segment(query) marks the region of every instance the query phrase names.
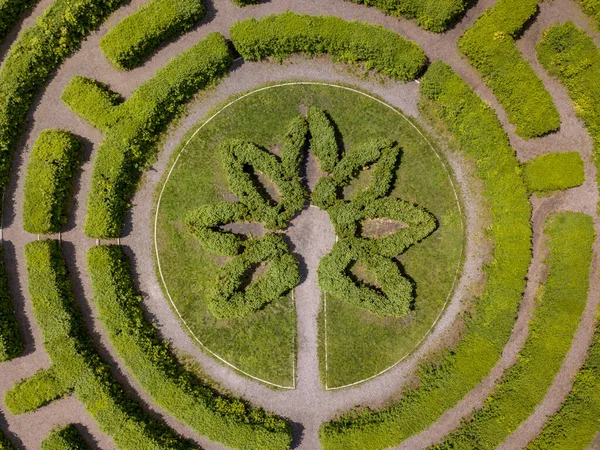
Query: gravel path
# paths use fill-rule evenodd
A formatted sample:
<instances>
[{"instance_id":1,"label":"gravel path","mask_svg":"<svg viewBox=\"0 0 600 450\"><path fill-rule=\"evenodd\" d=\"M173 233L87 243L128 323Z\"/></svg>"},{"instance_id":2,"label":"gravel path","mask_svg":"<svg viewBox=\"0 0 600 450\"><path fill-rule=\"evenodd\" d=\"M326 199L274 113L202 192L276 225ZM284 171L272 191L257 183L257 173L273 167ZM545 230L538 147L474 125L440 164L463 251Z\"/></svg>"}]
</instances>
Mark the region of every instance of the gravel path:
<instances>
[{"instance_id":1,"label":"gravel path","mask_svg":"<svg viewBox=\"0 0 600 450\"><path fill-rule=\"evenodd\" d=\"M7 264L20 321L28 331L25 356L1 365L0 392L5 392L16 380L49 365L25 295L25 269L21 247L36 237L22 232L21 215L23 176L31 146L40 131L51 126L69 129L87 140L84 163L76 186L76 202L68 229L63 236L79 304L83 307L94 338L104 357L113 364L115 376L138 400L180 432L208 448L222 448L199 437L155 407L116 356L89 300L90 288L85 266L85 254L94 241L83 236L82 227L94 153L103 136L68 110L59 100L62 90L74 74L98 78L126 97L174 55L188 48L212 30L228 35L229 25L243 18L291 10L300 13L337 15L347 20L357 19L380 24L418 42L432 60L442 59L450 64L498 113L521 160L554 151L581 150L586 162L588 181L584 186L550 198L533 201L534 255L527 292L510 342L496 368L482 384L428 430L407 442L404 448L420 448L439 439L459 423L461 418L483 401L504 369L512 362L526 337L532 296L543 277L541 231L545 217L552 211L566 209L595 213L597 194L593 166L590 161L591 143L584 128L575 117L564 89L546 75L536 62L533 47L545 27L567 17L591 31L589 20L568 0L556 0L551 4L544 3L538 20L527 30L519 44L554 98L562 118L562 131L549 137L526 142L517 137L497 101L476 72L458 53L456 40L494 0L481 0L455 29L441 36L425 32L410 22L385 16L377 10L339 0L278 0L244 8L234 7L229 0L214 0L201 26L158 51L146 65L127 73L115 71L101 53L97 43L108 27L132 12L145 1L135 0L115 13L100 30L89 37L80 50L62 66L39 97L21 146L5 203L4 232ZM293 79L306 79L353 84L378 95L411 116L417 116L418 87L414 82L404 85L357 79L344 66L330 63L326 57L307 60L299 56L282 65L237 62L229 77L191 106L188 115L174 127L157 162L146 175L142 187L134 199L126 234L122 241L134 258L138 281L147 298L145 306L159 324L162 335L174 342L175 346L199 359L207 373L232 391L295 421L297 448L319 449L316 432L319 425L337 412L358 404L380 405L407 383L419 359L435 346L452 325L462 303L476 293L482 282L481 266L490 254L483 237L487 219L479 201L481 185L473 181L472 169L455 154L448 157L461 187L468 240L463 274L444 317L419 350L388 373L356 388L328 393L320 388L316 350L316 319L320 296L314 275L318 260L333 244L333 231L326 214L315 208L306 209L294 222L289 232L296 251L305 262L306 277L295 293L299 310L298 388L292 392L274 392L233 372L203 354L185 332L163 296L154 271L154 255L147 237L152 235L153 201L155 188L167 166L168 159L186 131L216 105L233 95L265 83ZM75 421L82 424L102 448L113 448L109 438L101 433L78 402L69 397L24 417L13 417L1 406L12 437L35 449L53 424ZM589 304L573 347L546 400L512 441L511 449L521 447L540 430L544 417L559 405L569 389L572 376L584 360L586 344L592 335L598 286L597 270L593 277ZM22 22L29 25L51 0L42 0L33 13ZM0 59L6 52L6 46L16 37L17 29L0 49ZM597 268L598 244L593 268ZM318 235L316 242L305 237Z\"/></svg>"}]
</instances>

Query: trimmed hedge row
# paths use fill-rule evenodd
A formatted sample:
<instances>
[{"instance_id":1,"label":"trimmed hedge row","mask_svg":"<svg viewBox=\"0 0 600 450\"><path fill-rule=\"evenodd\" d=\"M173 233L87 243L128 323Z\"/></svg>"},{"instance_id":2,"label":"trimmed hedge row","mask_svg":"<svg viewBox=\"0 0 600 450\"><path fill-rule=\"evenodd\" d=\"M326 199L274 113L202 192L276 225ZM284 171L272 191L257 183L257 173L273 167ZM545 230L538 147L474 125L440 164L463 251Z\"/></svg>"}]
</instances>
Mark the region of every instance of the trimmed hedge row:
<instances>
[{"instance_id":1,"label":"trimmed hedge row","mask_svg":"<svg viewBox=\"0 0 600 450\"><path fill-rule=\"evenodd\" d=\"M37 234L49 234L58 233L63 225L67 222L75 172L81 157L81 145L77 138L67 131L55 130L44 130L39 136L33 148L27 169L24 190L23 225L26 232Z\"/></svg>"},{"instance_id":2,"label":"trimmed hedge row","mask_svg":"<svg viewBox=\"0 0 600 450\"><path fill-rule=\"evenodd\" d=\"M0 2L0 43L5 37L18 20L20 15L37 3L38 0L4 0Z\"/></svg>"},{"instance_id":3,"label":"trimmed hedge row","mask_svg":"<svg viewBox=\"0 0 600 450\"><path fill-rule=\"evenodd\" d=\"M245 6L253 4L257 4L261 2L261 0L232 0L234 4L238 5L239 6Z\"/></svg>"},{"instance_id":4,"label":"trimmed hedge row","mask_svg":"<svg viewBox=\"0 0 600 450\"><path fill-rule=\"evenodd\" d=\"M153 78L138 88L129 99L115 106L117 95L100 86L94 81L80 77L73 78L63 93L62 99L72 110L90 121L105 133L105 138L98 151L94 164L85 225L85 235L95 238L115 238L120 236L131 197L135 191L140 174L155 151L158 138L170 120L177 116L193 95L225 75L232 62L228 46L224 38L219 33L212 33L187 51L176 57L163 68L159 70ZM100 97L101 103L92 103Z\"/></svg>"},{"instance_id":5,"label":"trimmed hedge row","mask_svg":"<svg viewBox=\"0 0 600 450\"><path fill-rule=\"evenodd\" d=\"M477 165L478 173L485 186L484 194L490 206L493 221L488 233L494 244L494 262L486 268L487 280L484 293L465 317L466 325L464 336L454 349L444 352L439 363L425 364L420 371L420 382L417 388L407 391L399 401L383 409L348 413L338 419L323 425L320 431L321 445L326 449L379 449L394 446L431 425L447 410L455 405L488 374L499 358L512 330L526 284L525 280L531 256L531 209L518 162L502 127L494 113L449 66L440 61L432 64L422 80L421 89L423 104L431 106L435 115L443 121L466 153Z\"/></svg>"},{"instance_id":6,"label":"trimmed hedge row","mask_svg":"<svg viewBox=\"0 0 600 450\"><path fill-rule=\"evenodd\" d=\"M589 15L594 18L597 23L600 24L600 0L580 0L583 10Z\"/></svg>"},{"instance_id":7,"label":"trimmed hedge row","mask_svg":"<svg viewBox=\"0 0 600 450\"><path fill-rule=\"evenodd\" d=\"M537 13L539 0L499 0L493 7L485 12L482 16L459 40L459 48L480 73L506 111L510 122L516 125L516 133L523 138L533 138L542 136L560 128L560 118L551 96L533 69L521 54L515 43L525 24Z\"/></svg>"},{"instance_id":8,"label":"trimmed hedge row","mask_svg":"<svg viewBox=\"0 0 600 450\"><path fill-rule=\"evenodd\" d=\"M600 52L589 35L575 26L571 21L567 23L551 27L545 32L542 40L537 48L539 61L551 75L559 79L565 86L574 104L574 108L579 118L583 120L588 132L593 138L596 167L600 168L600 79L598 75L600 71ZM597 179L600 180L600 172Z\"/></svg>"},{"instance_id":9,"label":"trimmed hedge row","mask_svg":"<svg viewBox=\"0 0 600 450\"><path fill-rule=\"evenodd\" d=\"M23 347L22 339L20 335L14 312L14 306L9 289L8 278L2 255L2 250L0 246L0 362L7 361L21 354Z\"/></svg>"},{"instance_id":10,"label":"trimmed hedge row","mask_svg":"<svg viewBox=\"0 0 600 450\"><path fill-rule=\"evenodd\" d=\"M74 425L71 424L64 427L56 428L42 441L41 448L43 450L87 450L90 448L81 436Z\"/></svg>"},{"instance_id":11,"label":"trimmed hedge row","mask_svg":"<svg viewBox=\"0 0 600 450\"><path fill-rule=\"evenodd\" d=\"M43 15L37 18L36 24L27 29L13 45L0 70L0 186L5 186L8 182L12 152L21 134L27 113L32 105L35 96L44 85L51 74L80 44L83 38L104 21L106 17L118 7L123 4L125 0L55 0L51 7L46 9Z\"/></svg>"},{"instance_id":12,"label":"trimmed hedge row","mask_svg":"<svg viewBox=\"0 0 600 450\"><path fill-rule=\"evenodd\" d=\"M277 15L272 15L258 20L251 18L235 23L230 30L232 42L239 53L247 60L258 60L271 56L282 59L296 53L305 53L310 55L328 54L337 60L350 63L362 63L366 69L375 71L401 81L409 81L415 79L423 70L427 61L425 54L414 42L405 39L396 33L371 24L345 21L336 17L301 15L288 12Z\"/></svg>"},{"instance_id":13,"label":"trimmed hedge row","mask_svg":"<svg viewBox=\"0 0 600 450\"><path fill-rule=\"evenodd\" d=\"M58 241L46 240L27 243L25 249L30 296L36 321L40 327L44 346L52 362L50 369L41 371L32 378L20 382L6 394L5 404L13 414L28 412L74 391L80 401L85 405L88 412L98 423L102 431L111 436L116 446L121 449L143 450L152 449L189 449L194 447L162 423L150 417L139 404L130 398L112 376L110 366L101 360L85 327L81 312L74 299L66 266Z\"/></svg>"},{"instance_id":14,"label":"trimmed hedge row","mask_svg":"<svg viewBox=\"0 0 600 450\"><path fill-rule=\"evenodd\" d=\"M518 356L517 363L508 369L487 399L483 407L463 420L461 426L446 437L443 443L432 447L438 450L464 448L495 449L533 413L546 394L561 366L572 342L587 301L592 253L595 236L593 221L590 216L579 213L556 213L549 218L545 226L545 233L549 238L548 246L550 254L545 262L550 272L544 286L539 289L534 315L529 324L529 335Z\"/></svg>"},{"instance_id":15,"label":"trimmed hedge row","mask_svg":"<svg viewBox=\"0 0 600 450\"><path fill-rule=\"evenodd\" d=\"M111 29L100 41L100 47L105 56L118 68L125 70L134 68L140 64L165 41L187 31L197 24L204 16L205 10L202 0L153 0L141 6L134 14L128 16Z\"/></svg>"},{"instance_id":16,"label":"trimmed hedge row","mask_svg":"<svg viewBox=\"0 0 600 450\"><path fill-rule=\"evenodd\" d=\"M291 444L291 427L285 419L266 414L263 410L251 407L241 400L223 396L203 384L181 366L171 351L167 342L160 339L155 326L145 317L141 306L142 296L135 288L130 273L129 262L122 249L116 246L95 246L88 251L88 268L92 282L93 297L98 309L100 318L108 332L113 346L142 387L149 393L155 402L175 417L188 425L200 434L231 447L245 449L287 449Z\"/></svg>"},{"instance_id":17,"label":"trimmed hedge row","mask_svg":"<svg viewBox=\"0 0 600 450\"><path fill-rule=\"evenodd\" d=\"M408 19L416 19L416 23L421 27L426 30L438 33L446 31L459 20L473 2L473 0L348 0L356 3L363 4L367 6L373 6L381 10L387 14L404 17Z\"/></svg>"},{"instance_id":18,"label":"trimmed hedge row","mask_svg":"<svg viewBox=\"0 0 600 450\"><path fill-rule=\"evenodd\" d=\"M546 192L564 190L582 185L585 181L584 164L583 160L578 152L568 152L566 153L554 153L541 156L534 159L524 164L523 173L524 178L530 192Z\"/></svg>"}]
</instances>

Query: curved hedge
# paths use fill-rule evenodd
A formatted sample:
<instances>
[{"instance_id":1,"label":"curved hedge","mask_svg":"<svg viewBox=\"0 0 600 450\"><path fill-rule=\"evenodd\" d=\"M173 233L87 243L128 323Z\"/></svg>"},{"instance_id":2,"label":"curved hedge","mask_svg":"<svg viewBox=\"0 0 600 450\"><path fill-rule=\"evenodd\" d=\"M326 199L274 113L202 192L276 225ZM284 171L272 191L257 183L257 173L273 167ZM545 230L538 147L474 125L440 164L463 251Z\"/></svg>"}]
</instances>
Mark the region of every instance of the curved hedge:
<instances>
[{"instance_id":1,"label":"curved hedge","mask_svg":"<svg viewBox=\"0 0 600 450\"><path fill-rule=\"evenodd\" d=\"M27 243L25 250L30 298L35 318L41 330L44 347L52 363L49 369L40 371L32 377L18 383L6 393L5 404L14 415L34 410L53 400L75 392L76 396L85 406L89 414L98 422L100 429L111 437L118 448L136 450L189 449L194 447L161 422L150 417L139 404L130 398L112 376L110 366L101 360L85 327L81 311L77 305L72 293L71 283L58 241L44 240Z\"/></svg>"},{"instance_id":2,"label":"curved hedge","mask_svg":"<svg viewBox=\"0 0 600 450\"><path fill-rule=\"evenodd\" d=\"M82 77L74 77L63 92L62 99L72 110L103 131L106 135L95 157L85 225L85 235L95 238L115 238L120 236L131 197L135 191L140 174L155 151L158 138L170 120L177 116L193 95L225 75L232 62L226 41L219 33L212 33L185 52L176 57L164 67L157 71L156 75L137 89L126 101L119 103L118 96L96 82Z\"/></svg>"},{"instance_id":3,"label":"curved hedge","mask_svg":"<svg viewBox=\"0 0 600 450\"><path fill-rule=\"evenodd\" d=\"M0 4L0 43L5 38L7 34L16 23L21 15L27 10L31 8L39 0L3 0Z\"/></svg>"},{"instance_id":4,"label":"curved hedge","mask_svg":"<svg viewBox=\"0 0 600 450\"><path fill-rule=\"evenodd\" d=\"M515 42L527 22L536 14L540 0L499 0L493 7L485 12L472 27L468 29L459 41L459 48L481 75L508 114L509 121L516 125L516 133L526 139L542 136L560 128L560 118L551 96L533 69L521 54Z\"/></svg>"},{"instance_id":5,"label":"curved hedge","mask_svg":"<svg viewBox=\"0 0 600 450\"><path fill-rule=\"evenodd\" d=\"M128 16L111 29L100 41L100 47L105 56L119 69L132 69L141 63L165 41L185 32L193 27L204 17L205 9L202 0L153 0L143 5L134 13Z\"/></svg>"},{"instance_id":6,"label":"curved hedge","mask_svg":"<svg viewBox=\"0 0 600 450\"><path fill-rule=\"evenodd\" d=\"M0 246L0 362L7 361L21 354L23 347L22 339L20 335L14 312L14 306L11 295L9 290L8 279L2 255L2 250Z\"/></svg>"},{"instance_id":7,"label":"curved hedge","mask_svg":"<svg viewBox=\"0 0 600 450\"><path fill-rule=\"evenodd\" d=\"M41 448L43 450L87 450L90 448L83 439L74 425L71 424L64 427L57 428L51 431L51 433L42 441Z\"/></svg>"},{"instance_id":8,"label":"curved hedge","mask_svg":"<svg viewBox=\"0 0 600 450\"><path fill-rule=\"evenodd\" d=\"M230 447L248 449L288 449L291 443L291 427L286 420L266 414L263 410L250 407L241 400L223 396L203 384L181 366L172 353L167 342L161 340L154 325L147 320L140 305L143 300L141 295L134 287L127 258L121 248L116 246L95 246L88 251L88 268L92 282L94 301L98 307L99 317L108 331L111 342L132 373L157 404L202 435Z\"/></svg>"},{"instance_id":9,"label":"curved hedge","mask_svg":"<svg viewBox=\"0 0 600 450\"><path fill-rule=\"evenodd\" d=\"M487 375L498 360L511 333L526 284L525 280L531 256L531 209L526 188L520 174L520 167L506 135L494 113L449 66L437 61L430 67L421 84L423 103L430 106L436 116L441 118L467 155L477 164L478 174L485 186L484 194L491 208L492 220L489 235L494 245L493 263L486 268L487 280L484 293L464 317L466 324L464 336L454 349L446 351L439 362L425 365L420 369L420 386L405 392L400 400L383 409L349 413L336 420L323 425L320 431L321 445L326 449L379 449L394 446L431 425L447 410L455 405Z\"/></svg>"},{"instance_id":10,"label":"curved hedge","mask_svg":"<svg viewBox=\"0 0 600 450\"><path fill-rule=\"evenodd\" d=\"M460 19L470 5L475 2L472 0L348 0L353 2L375 7L390 15L399 16L409 19L415 19L418 25L426 30L438 33L446 31Z\"/></svg>"},{"instance_id":11,"label":"curved hedge","mask_svg":"<svg viewBox=\"0 0 600 450\"><path fill-rule=\"evenodd\" d=\"M35 143L27 169L24 188L23 227L27 232L37 234L49 234L58 233L63 225L67 223L69 207L76 168L81 157L81 145L77 138L67 131L55 130L44 130L39 136Z\"/></svg>"},{"instance_id":12,"label":"curved hedge","mask_svg":"<svg viewBox=\"0 0 600 450\"><path fill-rule=\"evenodd\" d=\"M427 59L423 51L413 42L405 39L396 33L371 24L345 21L336 17L301 15L289 12L258 19L251 18L235 23L230 30L232 43L245 60L259 60L266 57L286 58L294 53L319 54L328 54L339 61L362 64L367 69L375 71L401 81L409 81L415 79L424 69Z\"/></svg>"},{"instance_id":13,"label":"curved hedge","mask_svg":"<svg viewBox=\"0 0 600 450\"><path fill-rule=\"evenodd\" d=\"M592 258L592 248L595 238L593 221L590 216L579 213L555 213L549 217L545 227L550 254L545 262L549 271L545 285L540 287L533 317L529 324L529 335L518 355L517 363L508 369L487 399L483 407L463 420L461 427L449 434L441 444L431 447L437 449L478 448L482 450L496 448L533 413L546 394L560 368L571 345L587 302Z\"/></svg>"},{"instance_id":14,"label":"curved hedge","mask_svg":"<svg viewBox=\"0 0 600 450\"><path fill-rule=\"evenodd\" d=\"M600 0L579 0L581 4L584 11L589 15L594 18L597 23L600 24Z\"/></svg>"},{"instance_id":15,"label":"curved hedge","mask_svg":"<svg viewBox=\"0 0 600 450\"><path fill-rule=\"evenodd\" d=\"M584 162L578 152L567 152L565 153L554 153L540 156L524 164L523 175L530 192L549 192L553 191L564 190L582 185L585 181Z\"/></svg>"},{"instance_id":16,"label":"curved hedge","mask_svg":"<svg viewBox=\"0 0 600 450\"><path fill-rule=\"evenodd\" d=\"M45 84L52 72L79 46L82 39L106 19L109 14L125 2L123 0L57 0L39 17L34 25L24 31L11 48L0 70L0 186L5 186L8 182L12 152L22 132L27 113L32 105L36 94Z\"/></svg>"}]
</instances>

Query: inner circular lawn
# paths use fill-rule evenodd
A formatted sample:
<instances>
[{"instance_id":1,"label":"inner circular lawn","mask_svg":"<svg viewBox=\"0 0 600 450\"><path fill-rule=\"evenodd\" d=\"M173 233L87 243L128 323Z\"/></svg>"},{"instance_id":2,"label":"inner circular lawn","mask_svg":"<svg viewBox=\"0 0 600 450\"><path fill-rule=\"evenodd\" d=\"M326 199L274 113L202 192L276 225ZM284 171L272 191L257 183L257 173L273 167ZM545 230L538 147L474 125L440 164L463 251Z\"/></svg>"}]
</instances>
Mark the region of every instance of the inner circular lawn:
<instances>
[{"instance_id":1,"label":"inner circular lawn","mask_svg":"<svg viewBox=\"0 0 600 450\"><path fill-rule=\"evenodd\" d=\"M417 127L397 110L374 98L351 88L320 83L300 82L268 86L231 99L191 130L175 153L173 162L159 193L155 224L155 243L159 274L165 292L187 329L203 349L226 364L250 377L280 388L295 387L297 329L294 291L247 317L231 319L217 319L207 307L207 294L215 282L218 269L228 260L203 248L184 223L187 212L202 206L224 201L237 201L229 190L219 148L222 141L234 138L246 140L276 153L291 120L311 107L317 107L325 111L335 124L343 151L375 138L392 139L401 146L401 156L390 196L421 206L436 217L437 231L396 258L402 269L414 284L416 297L411 312L402 318L380 317L332 295L313 300L322 302L319 320L319 359L323 385L330 389L353 384L375 376L396 364L414 350L439 319L452 293L461 263L464 238L460 207L448 167ZM344 197L351 199L354 192L369 183L370 171L366 167L344 192ZM372 280L357 264L350 275L360 283L373 286ZM246 233L260 232L254 223L236 229ZM306 165L307 179L315 165L310 156ZM259 176L267 193L273 187Z\"/></svg>"}]
</instances>

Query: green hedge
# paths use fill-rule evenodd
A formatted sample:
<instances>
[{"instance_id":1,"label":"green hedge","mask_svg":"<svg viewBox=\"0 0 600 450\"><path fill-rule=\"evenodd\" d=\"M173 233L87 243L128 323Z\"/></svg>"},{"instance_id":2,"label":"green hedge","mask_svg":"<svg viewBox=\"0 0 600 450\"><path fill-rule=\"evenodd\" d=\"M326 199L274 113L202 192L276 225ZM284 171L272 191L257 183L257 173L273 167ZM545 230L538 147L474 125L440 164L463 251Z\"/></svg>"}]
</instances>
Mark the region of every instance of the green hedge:
<instances>
[{"instance_id":1,"label":"green hedge","mask_svg":"<svg viewBox=\"0 0 600 450\"><path fill-rule=\"evenodd\" d=\"M58 233L63 225L67 222L75 172L81 157L81 145L77 138L67 131L53 130L44 130L39 136L33 148L27 169L24 189L23 226L27 232L37 234L49 234Z\"/></svg>"},{"instance_id":2,"label":"green hedge","mask_svg":"<svg viewBox=\"0 0 600 450\"><path fill-rule=\"evenodd\" d=\"M521 54L515 42L527 22L536 14L540 0L500 0L488 11L459 39L459 48L475 68L479 70L485 81L506 111L510 122L516 125L516 133L523 138L535 138L556 130L560 127L560 117L549 93L538 76Z\"/></svg>"},{"instance_id":3,"label":"green hedge","mask_svg":"<svg viewBox=\"0 0 600 450\"><path fill-rule=\"evenodd\" d=\"M0 362L9 360L21 354L23 350L23 344L15 317L14 306L9 289L8 278L2 255L2 250L0 246Z\"/></svg>"},{"instance_id":4,"label":"green hedge","mask_svg":"<svg viewBox=\"0 0 600 450\"><path fill-rule=\"evenodd\" d=\"M447 410L454 406L488 374L498 360L510 336L526 284L525 280L531 257L531 208L515 154L502 127L494 113L449 66L441 62L433 63L421 82L422 101L443 121L469 158L477 164L478 174L484 183L484 194L490 206L492 219L489 235L494 245L493 263L486 267L486 284L484 293L463 318L466 322L464 335L455 348L444 352L439 363L426 364L419 370L420 386L405 392L402 398L386 408L345 414L338 419L323 425L319 433L324 449L379 449L394 446L431 425Z\"/></svg>"},{"instance_id":5,"label":"green hedge","mask_svg":"<svg viewBox=\"0 0 600 450\"><path fill-rule=\"evenodd\" d=\"M0 186L5 186L8 182L12 152L23 130L27 114L36 96L49 77L72 52L78 48L83 38L104 21L109 14L124 3L124 0L55 0L52 6L46 9L43 15L37 18L36 24L25 30L13 45L0 70Z\"/></svg>"},{"instance_id":6,"label":"green hedge","mask_svg":"<svg viewBox=\"0 0 600 450\"><path fill-rule=\"evenodd\" d=\"M238 5L239 6L244 6L253 4L257 4L261 2L261 0L232 0L234 4Z\"/></svg>"},{"instance_id":7,"label":"green hedge","mask_svg":"<svg viewBox=\"0 0 600 450\"><path fill-rule=\"evenodd\" d=\"M142 296L134 287L127 258L121 248L116 246L95 246L88 251L88 268L92 282L93 297L98 309L100 318L108 332L112 344L131 372L156 403L200 434L231 447L247 449L288 449L291 443L291 427L286 420L266 414L263 410L250 407L241 400L220 395L197 380L195 376L183 368L173 355L167 342L160 339L155 326L145 317L141 306Z\"/></svg>"},{"instance_id":8,"label":"green hedge","mask_svg":"<svg viewBox=\"0 0 600 450\"><path fill-rule=\"evenodd\" d=\"M169 122L181 112L185 104L196 93L225 75L232 62L226 41L219 33L213 33L171 61L152 78L137 89L128 100L116 105L117 96L95 82L81 77L73 78L63 93L62 100L74 111L90 121L106 133L95 159L85 225L85 235L95 238L115 238L121 235L130 198L136 189L140 174L155 151L160 134ZM100 103L93 103L100 98Z\"/></svg>"},{"instance_id":9,"label":"green hedge","mask_svg":"<svg viewBox=\"0 0 600 450\"><path fill-rule=\"evenodd\" d=\"M416 19L417 24L426 30L438 33L444 32L457 22L462 16L470 5L475 2L472 0L349 0L355 3L364 4L368 6L373 6L381 10L387 14L404 17L408 19Z\"/></svg>"},{"instance_id":10,"label":"green hedge","mask_svg":"<svg viewBox=\"0 0 600 450\"><path fill-rule=\"evenodd\" d=\"M0 450L15 450L15 448L12 444L4 435L0 429Z\"/></svg>"},{"instance_id":11,"label":"green hedge","mask_svg":"<svg viewBox=\"0 0 600 450\"><path fill-rule=\"evenodd\" d=\"M565 24L553 26L546 31L542 40L537 48L539 61L548 71L551 75L559 79L565 86L574 104L574 108L577 114L583 121L594 142L595 163L597 168L600 168L600 79L598 75L600 71L600 51L594 43L593 39L582 30L578 29L571 21ZM597 179L600 180L600 172Z\"/></svg>"},{"instance_id":12,"label":"green hedge","mask_svg":"<svg viewBox=\"0 0 600 450\"><path fill-rule=\"evenodd\" d=\"M231 38L236 49L246 60L257 60L272 56L282 59L294 53L319 54L328 54L337 60L352 63L360 63L367 69L371 69L395 79L409 81L417 77L424 69L427 59L423 51L413 42L405 39L396 33L371 24L345 21L336 17L300 15L289 12L273 15L258 20L251 18L236 23L230 28Z\"/></svg>"},{"instance_id":13,"label":"green hedge","mask_svg":"<svg viewBox=\"0 0 600 450\"><path fill-rule=\"evenodd\" d=\"M584 163L579 153L575 152L569 152L565 153L554 153L541 156L534 159L524 164L523 176L530 192L546 192L564 190L582 185L585 180Z\"/></svg>"},{"instance_id":14,"label":"green hedge","mask_svg":"<svg viewBox=\"0 0 600 450\"><path fill-rule=\"evenodd\" d=\"M55 429L42 441L41 448L43 450L87 450L90 448L81 436L74 425L71 424L64 427Z\"/></svg>"},{"instance_id":15,"label":"green hedge","mask_svg":"<svg viewBox=\"0 0 600 450\"><path fill-rule=\"evenodd\" d=\"M119 69L132 69L140 64L165 41L183 33L195 26L204 16L205 10L202 0L153 0L143 5L133 14L128 16L109 31L100 41L100 47L106 57Z\"/></svg>"},{"instance_id":16,"label":"green hedge","mask_svg":"<svg viewBox=\"0 0 600 450\"><path fill-rule=\"evenodd\" d=\"M448 435L442 444L432 447L439 450L463 448L492 449L496 448L533 413L546 394L560 368L571 345L587 302L592 252L595 235L592 217L578 213L557 213L549 217L545 227L545 234L549 237L548 246L550 254L545 263L549 271L545 284L539 289L534 315L529 324L529 335L518 357L517 363L507 370L482 408L463 420L461 427Z\"/></svg>"},{"instance_id":17,"label":"green hedge","mask_svg":"<svg viewBox=\"0 0 600 450\"><path fill-rule=\"evenodd\" d=\"M194 446L179 436L164 424L150 417L139 404L130 398L112 376L110 366L101 360L85 327L82 314L74 298L65 262L58 241L45 240L30 242L25 246L29 291L35 319L41 330L44 347L52 363L50 369L41 371L29 380L22 381L6 393L5 404L14 415L31 411L53 400L75 392L76 396L85 406L89 414L98 422L100 429L111 437L118 448L135 450L160 449L190 449Z\"/></svg>"},{"instance_id":18,"label":"green hedge","mask_svg":"<svg viewBox=\"0 0 600 450\"><path fill-rule=\"evenodd\" d=\"M5 38L8 33L17 22L21 14L32 7L39 0L0 0L0 43Z\"/></svg>"},{"instance_id":19,"label":"green hedge","mask_svg":"<svg viewBox=\"0 0 600 450\"><path fill-rule=\"evenodd\" d=\"M589 15L594 18L597 23L600 24L600 0L580 0L583 10Z\"/></svg>"}]
</instances>

